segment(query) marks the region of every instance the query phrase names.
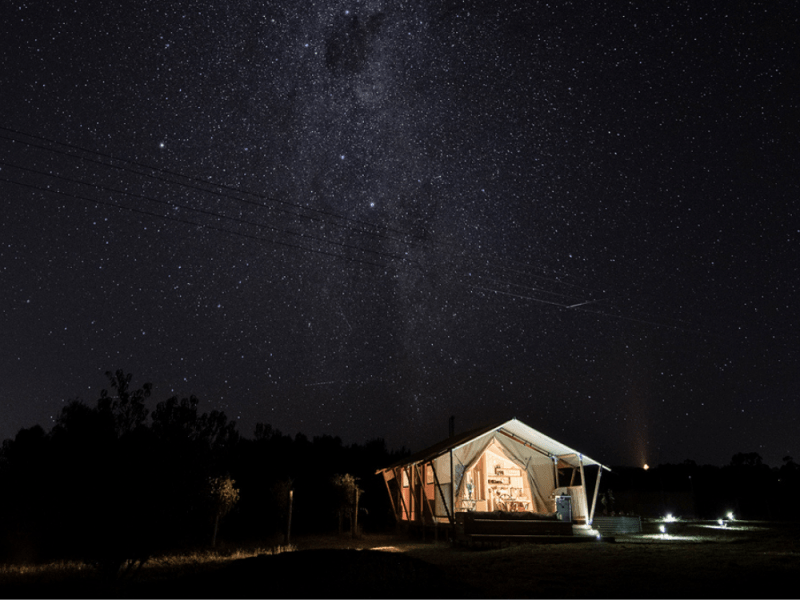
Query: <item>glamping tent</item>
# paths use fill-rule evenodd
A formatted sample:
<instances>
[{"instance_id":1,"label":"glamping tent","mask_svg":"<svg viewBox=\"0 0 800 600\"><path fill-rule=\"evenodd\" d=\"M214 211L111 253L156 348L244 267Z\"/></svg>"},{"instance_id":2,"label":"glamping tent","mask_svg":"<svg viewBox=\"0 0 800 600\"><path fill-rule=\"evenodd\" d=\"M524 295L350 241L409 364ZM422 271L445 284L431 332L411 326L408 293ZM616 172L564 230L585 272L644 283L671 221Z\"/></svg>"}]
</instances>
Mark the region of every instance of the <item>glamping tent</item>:
<instances>
[{"instance_id":1,"label":"glamping tent","mask_svg":"<svg viewBox=\"0 0 800 600\"><path fill-rule=\"evenodd\" d=\"M410 456L395 464L377 471L384 479L398 522L425 526L463 522L465 516L484 515L483 521L498 513L510 518L547 518L579 524L591 525L602 470L608 468L515 419L453 436L427 449ZM587 500L587 486L590 468L595 467L597 471L590 504Z\"/></svg>"}]
</instances>

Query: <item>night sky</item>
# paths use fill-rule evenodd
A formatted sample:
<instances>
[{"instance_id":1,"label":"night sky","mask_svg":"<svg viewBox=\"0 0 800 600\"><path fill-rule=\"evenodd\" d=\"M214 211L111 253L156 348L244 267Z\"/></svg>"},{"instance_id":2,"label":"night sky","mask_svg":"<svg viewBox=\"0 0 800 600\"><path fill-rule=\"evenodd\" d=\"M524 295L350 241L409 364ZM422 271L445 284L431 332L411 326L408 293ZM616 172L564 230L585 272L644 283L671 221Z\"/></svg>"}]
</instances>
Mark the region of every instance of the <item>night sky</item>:
<instances>
[{"instance_id":1,"label":"night sky","mask_svg":"<svg viewBox=\"0 0 800 600\"><path fill-rule=\"evenodd\" d=\"M349 444L384 436L390 448L420 449L446 436L451 414L459 431L512 416L606 464L727 463L735 452L757 452L774 467L788 454L799 459L800 389L798 162L800 11L795 2L344 1L128 2L21 0L0 8L0 440L37 423L49 429L66 401L78 397L94 406L110 369L132 372L134 387L154 383L150 407L172 395L200 397L200 410L223 409L247 437L261 421L290 434L337 435Z\"/></svg>"}]
</instances>

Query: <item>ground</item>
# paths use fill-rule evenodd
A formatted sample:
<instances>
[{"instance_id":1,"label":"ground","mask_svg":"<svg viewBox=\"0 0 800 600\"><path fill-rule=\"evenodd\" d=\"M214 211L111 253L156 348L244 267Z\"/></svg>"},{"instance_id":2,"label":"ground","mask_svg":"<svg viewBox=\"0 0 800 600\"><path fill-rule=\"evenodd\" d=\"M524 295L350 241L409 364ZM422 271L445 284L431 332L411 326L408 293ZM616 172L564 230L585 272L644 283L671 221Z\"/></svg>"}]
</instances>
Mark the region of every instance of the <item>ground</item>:
<instances>
[{"instance_id":1,"label":"ground","mask_svg":"<svg viewBox=\"0 0 800 600\"><path fill-rule=\"evenodd\" d=\"M297 537L289 552L262 547L151 560L134 578L121 582L99 581L91 569L75 565L29 567L24 573L18 566L0 567L0 596L37 597L382 597L620 597L643 598L679 597L797 597L796 583L800 570L800 523L732 522L725 529L711 522L671 523L664 535L657 530L658 524L647 524L644 534L618 537L614 540L573 544L533 544L487 548L453 547L445 542L425 542L398 535L366 535L355 541L348 537L326 536Z\"/></svg>"}]
</instances>

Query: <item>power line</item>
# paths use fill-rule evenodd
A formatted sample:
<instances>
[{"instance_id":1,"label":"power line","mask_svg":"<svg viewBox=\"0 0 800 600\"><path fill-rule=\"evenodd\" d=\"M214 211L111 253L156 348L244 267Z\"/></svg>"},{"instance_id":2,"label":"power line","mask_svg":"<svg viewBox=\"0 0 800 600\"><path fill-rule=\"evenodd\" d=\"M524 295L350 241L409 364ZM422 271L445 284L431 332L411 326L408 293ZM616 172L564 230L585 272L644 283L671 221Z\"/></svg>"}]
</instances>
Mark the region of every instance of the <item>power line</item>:
<instances>
[{"instance_id":1,"label":"power line","mask_svg":"<svg viewBox=\"0 0 800 600\"><path fill-rule=\"evenodd\" d=\"M354 230L349 226L281 208L270 207L264 204L192 184L198 184L255 197L262 200L308 212L316 213L347 222L371 227L388 229L405 236L413 236L390 228L315 208L302 205L240 189L220 183L211 182L172 171L104 153L87 149L80 146L14 130L0 125L0 130L8 131L18 135L26 136L53 144L61 145L78 151L103 157L114 161L130 164L140 168L185 180L184 182L172 180L139 171L117 164L112 164L73 154L56 148L44 146L4 135L0 136L14 143L20 143L28 146L106 167L145 177L171 185L176 185L257 207L275 210L292 216L320 222L349 230L408 243L375 231L360 229Z\"/></svg>"},{"instance_id":2,"label":"power line","mask_svg":"<svg viewBox=\"0 0 800 600\"><path fill-rule=\"evenodd\" d=\"M115 161L130 164L140 168L197 183L233 192L252 196L264 201L292 207L301 211L307 211L335 218L349 223L363 225L376 229L383 229L399 235L406 239L398 239L379 232L353 228L349 226L319 218L278 208L279 212L303 219L322 222L329 225L394 241L403 244L435 250L437 246L454 248L453 244L434 240L430 240L381 224L376 224L348 217L329 211L325 211L239 189L223 184L207 181L165 169L60 141L0 125L0 130L54 144ZM177 185L261 208L272 209L266 205L216 191L134 170L118 165L106 163L83 156L78 156L61 150L6 136L0 136L14 143L20 143L43 150L107 167L146 177L171 185ZM474 261L473 265L485 268L500 269L582 290L580 286L518 270L503 264L490 263L487 259L483 265L479 265L479 259L455 248L449 255ZM535 268L526 263L510 261L530 269ZM407 237L420 240L420 244L408 241Z\"/></svg>"},{"instance_id":3,"label":"power line","mask_svg":"<svg viewBox=\"0 0 800 600\"><path fill-rule=\"evenodd\" d=\"M1 130L63 146L112 160L134 165L141 168L241 194L251 195L265 201L276 203L338 219L346 222L394 232L407 239L400 239L364 229L353 230L349 225L342 225L324 219L282 209L278 210L292 216L344 228L348 231L373 235L406 245L433 250L455 246L449 243L421 238L384 225L378 225L317 209L256 194L221 184L208 182L178 173L51 139L26 133L0 125ZM219 213L116 189L7 163L1 163L10 167L118 194L122 194L172 207L177 207L219 219L226 219L244 224L365 253L371 253L425 270L418 262L404 257L329 240L312 235L290 231ZM536 302L598 315L686 331L692 330L659 322L580 308L585 305L602 301L612 301L608 298L587 300L574 294L565 294L475 273L478 277L499 285L519 288L547 295L573 299L571 303L561 303L473 284L457 282L468 288ZM118 204L2 178L0 180L44 192L49 192L119 209L252 239L386 269L386 265L302 246L191 221ZM49 152L55 153L162 182L240 202L268 210L272 207L245 199L183 182L163 178L147 173L73 154L54 148L35 144L3 135L4 139ZM472 266L481 269L499 268L505 271L585 291L587 288L523 271L504 265L496 265L474 253L450 252L448 258L458 258L473 262ZM407 241L408 237L423 240L423 245ZM524 263L513 261L528 268L534 268Z\"/></svg>"},{"instance_id":4,"label":"power line","mask_svg":"<svg viewBox=\"0 0 800 600\"><path fill-rule=\"evenodd\" d=\"M68 182L91 187L116 194L121 194L174 208L178 208L221 219L227 219L239 223L271 230L278 233L282 233L316 241L362 252L374 254L395 260L409 261L403 257L379 251L366 249L343 243L331 241L317 236L280 229L270 225L255 222L181 204L149 197L144 195L108 187L102 185L70 178L60 175L39 171L0 160L0 164L24 171ZM105 205L123 208L123 205L107 204Z\"/></svg>"},{"instance_id":5,"label":"power line","mask_svg":"<svg viewBox=\"0 0 800 600\"><path fill-rule=\"evenodd\" d=\"M295 249L360 263L385 269L388 265L371 262L298 245L230 230L215 226L186 220L170 215L166 215L95 199L62 191L8 179L0 176L0 181L43 192L51 193L100 205L107 206L152 217L164 219L192 226L225 233L258 241L263 241Z\"/></svg>"},{"instance_id":6,"label":"power line","mask_svg":"<svg viewBox=\"0 0 800 600\"><path fill-rule=\"evenodd\" d=\"M228 234L260 242L266 242L294 249L380 268L385 271L388 265L280 241L184 219L172 215L156 213L138 208L118 204L46 187L39 186L6 178L0 176L0 181L42 192L54 194L143 215ZM469 289L550 305L561 309L587 313L681 331L698 335L710 336L725 339L718 335L668 324L654 320L648 320L605 312L583 309L582 305L600 301L589 301L575 305L551 301L529 295L517 294L480 285L457 281L456 284ZM364 249L326 241L326 243L363 251ZM41 175L50 176L49 174L25 168L21 168ZM506 285L516 284L495 280L499 283ZM206 213L225 218L229 218L215 213ZM163 204L170 204L151 199L145 198ZM408 264L412 262L399 258ZM548 292L531 288L534 291ZM6 164L0 160L0 164Z\"/></svg>"}]
</instances>

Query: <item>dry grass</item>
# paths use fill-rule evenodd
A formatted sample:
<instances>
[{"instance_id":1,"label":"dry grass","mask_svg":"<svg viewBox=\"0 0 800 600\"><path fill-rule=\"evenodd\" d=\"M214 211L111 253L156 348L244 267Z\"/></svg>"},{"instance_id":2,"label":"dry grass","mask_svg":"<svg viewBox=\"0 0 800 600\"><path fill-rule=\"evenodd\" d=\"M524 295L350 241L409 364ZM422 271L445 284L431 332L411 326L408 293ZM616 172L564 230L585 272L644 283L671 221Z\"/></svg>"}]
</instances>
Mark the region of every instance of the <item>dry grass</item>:
<instances>
[{"instance_id":1,"label":"dry grass","mask_svg":"<svg viewBox=\"0 0 800 600\"><path fill-rule=\"evenodd\" d=\"M268 546L254 544L241 546L223 546L217 549L198 549L153 556L130 577L140 583L170 581L180 577L212 572L238 560L263 555L273 555L296 550L294 546L284 546L280 545ZM40 590L46 590L64 585L72 587L87 585L99 592L105 590L118 591L125 586L126 581L106 582L94 566L80 561L55 561L43 564L0 564L0 592L5 590L22 591L28 588Z\"/></svg>"},{"instance_id":2,"label":"dry grass","mask_svg":"<svg viewBox=\"0 0 800 600\"><path fill-rule=\"evenodd\" d=\"M179 553L167 554L151 557L143 566L140 571L139 578L146 580L173 578L198 573L203 573L223 567L237 560L263 555L273 555L297 550L294 545L284 546L280 545L272 546L253 545L244 547L234 546L217 550L213 549L198 550Z\"/></svg>"},{"instance_id":3,"label":"dry grass","mask_svg":"<svg viewBox=\"0 0 800 600\"><path fill-rule=\"evenodd\" d=\"M78 578L92 578L96 576L96 568L79 561L55 561L50 563L42 564L0 564L0 586L6 586L10 584L24 584L51 580L57 581L65 577Z\"/></svg>"}]
</instances>

